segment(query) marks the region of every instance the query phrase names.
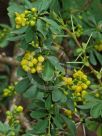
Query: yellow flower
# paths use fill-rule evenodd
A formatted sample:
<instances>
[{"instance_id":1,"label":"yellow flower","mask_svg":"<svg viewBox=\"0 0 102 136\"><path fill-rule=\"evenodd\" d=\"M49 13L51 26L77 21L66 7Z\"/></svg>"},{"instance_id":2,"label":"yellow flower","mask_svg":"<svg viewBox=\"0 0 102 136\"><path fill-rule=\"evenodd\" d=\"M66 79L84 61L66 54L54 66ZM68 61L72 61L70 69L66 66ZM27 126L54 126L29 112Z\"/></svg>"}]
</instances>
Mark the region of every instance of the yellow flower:
<instances>
[{"instance_id":1,"label":"yellow flower","mask_svg":"<svg viewBox=\"0 0 102 136\"><path fill-rule=\"evenodd\" d=\"M17 24L21 24L22 22L22 18L19 16L15 18L15 20Z\"/></svg>"},{"instance_id":2,"label":"yellow flower","mask_svg":"<svg viewBox=\"0 0 102 136\"><path fill-rule=\"evenodd\" d=\"M85 80L87 80L87 76L85 75L84 75L81 77Z\"/></svg>"},{"instance_id":3,"label":"yellow flower","mask_svg":"<svg viewBox=\"0 0 102 136\"><path fill-rule=\"evenodd\" d=\"M29 22L30 26L34 26L36 22L32 20L31 22L30 20L30 24Z\"/></svg>"},{"instance_id":4,"label":"yellow flower","mask_svg":"<svg viewBox=\"0 0 102 136\"><path fill-rule=\"evenodd\" d=\"M19 29L20 27L20 25L16 25L16 28Z\"/></svg>"},{"instance_id":5,"label":"yellow flower","mask_svg":"<svg viewBox=\"0 0 102 136\"><path fill-rule=\"evenodd\" d=\"M21 106L19 106L16 108L17 112L22 112L23 111L23 107Z\"/></svg>"},{"instance_id":6,"label":"yellow flower","mask_svg":"<svg viewBox=\"0 0 102 136\"><path fill-rule=\"evenodd\" d=\"M84 83L82 83L81 86L83 89L87 89L88 86Z\"/></svg>"},{"instance_id":7,"label":"yellow flower","mask_svg":"<svg viewBox=\"0 0 102 136\"><path fill-rule=\"evenodd\" d=\"M66 83L67 81L67 77L62 77L62 78Z\"/></svg>"},{"instance_id":8,"label":"yellow flower","mask_svg":"<svg viewBox=\"0 0 102 136\"><path fill-rule=\"evenodd\" d=\"M33 12L37 12L37 9L36 8L32 8L31 11Z\"/></svg>"},{"instance_id":9,"label":"yellow flower","mask_svg":"<svg viewBox=\"0 0 102 136\"><path fill-rule=\"evenodd\" d=\"M38 62L36 58L34 58L33 57L32 62L34 65L38 63L36 62Z\"/></svg>"},{"instance_id":10,"label":"yellow flower","mask_svg":"<svg viewBox=\"0 0 102 136\"><path fill-rule=\"evenodd\" d=\"M14 90L14 86L12 85L11 85L7 87L9 88L7 89Z\"/></svg>"},{"instance_id":11,"label":"yellow flower","mask_svg":"<svg viewBox=\"0 0 102 136\"><path fill-rule=\"evenodd\" d=\"M3 96L5 97L9 96L9 92L4 91Z\"/></svg>"},{"instance_id":12,"label":"yellow flower","mask_svg":"<svg viewBox=\"0 0 102 136\"><path fill-rule=\"evenodd\" d=\"M70 118L72 118L72 114L73 114L71 110L67 109L64 110L65 115L66 115Z\"/></svg>"},{"instance_id":13,"label":"yellow flower","mask_svg":"<svg viewBox=\"0 0 102 136\"><path fill-rule=\"evenodd\" d=\"M72 85L73 83L72 78L67 78L67 83L68 85Z\"/></svg>"},{"instance_id":14,"label":"yellow flower","mask_svg":"<svg viewBox=\"0 0 102 136\"><path fill-rule=\"evenodd\" d=\"M29 61L28 65L29 67L33 67L33 63Z\"/></svg>"},{"instance_id":15,"label":"yellow flower","mask_svg":"<svg viewBox=\"0 0 102 136\"><path fill-rule=\"evenodd\" d=\"M28 64L28 61L25 59L24 58L21 62L21 66L22 65Z\"/></svg>"},{"instance_id":16,"label":"yellow flower","mask_svg":"<svg viewBox=\"0 0 102 136\"><path fill-rule=\"evenodd\" d=\"M38 73L42 71L43 65L42 67L42 63L44 60L43 56L40 55L39 58L39 62L40 60L39 64L38 61L36 57L34 52L28 52L30 51L26 52L24 56L21 61L21 65L24 71L29 72L33 74L36 72L38 72Z\"/></svg>"},{"instance_id":17,"label":"yellow flower","mask_svg":"<svg viewBox=\"0 0 102 136\"><path fill-rule=\"evenodd\" d=\"M30 70L28 66L27 65L23 65L22 68L26 71L28 72Z\"/></svg>"},{"instance_id":18,"label":"yellow flower","mask_svg":"<svg viewBox=\"0 0 102 136\"><path fill-rule=\"evenodd\" d=\"M83 78L84 74L82 71L78 70L79 71L76 71L73 75L74 78Z\"/></svg>"},{"instance_id":19,"label":"yellow flower","mask_svg":"<svg viewBox=\"0 0 102 136\"><path fill-rule=\"evenodd\" d=\"M84 97L87 93L87 91L83 90L82 93L82 97Z\"/></svg>"},{"instance_id":20,"label":"yellow flower","mask_svg":"<svg viewBox=\"0 0 102 136\"><path fill-rule=\"evenodd\" d=\"M15 14L15 18L16 28L20 28L26 26L34 26L36 22L35 23L36 17L37 12L36 14L37 10L36 8L32 8L29 12L29 10L25 10L24 12L20 13L16 12ZM29 19L29 14L31 16Z\"/></svg>"},{"instance_id":21,"label":"yellow flower","mask_svg":"<svg viewBox=\"0 0 102 136\"><path fill-rule=\"evenodd\" d=\"M68 94L68 92L66 91L64 91L64 95L67 96Z\"/></svg>"},{"instance_id":22,"label":"yellow flower","mask_svg":"<svg viewBox=\"0 0 102 136\"><path fill-rule=\"evenodd\" d=\"M78 92L77 94L76 92L76 96L80 96L82 95Z\"/></svg>"},{"instance_id":23,"label":"yellow flower","mask_svg":"<svg viewBox=\"0 0 102 136\"><path fill-rule=\"evenodd\" d=\"M90 85L91 83L88 79L86 82L86 85Z\"/></svg>"},{"instance_id":24,"label":"yellow flower","mask_svg":"<svg viewBox=\"0 0 102 136\"><path fill-rule=\"evenodd\" d=\"M40 55L38 58L39 63L40 62L44 62L44 57Z\"/></svg>"},{"instance_id":25,"label":"yellow flower","mask_svg":"<svg viewBox=\"0 0 102 136\"><path fill-rule=\"evenodd\" d=\"M101 95L98 93L96 93L95 96L98 97Z\"/></svg>"},{"instance_id":26,"label":"yellow flower","mask_svg":"<svg viewBox=\"0 0 102 136\"><path fill-rule=\"evenodd\" d=\"M33 74L36 73L36 69L34 68L32 68L30 72Z\"/></svg>"},{"instance_id":27,"label":"yellow flower","mask_svg":"<svg viewBox=\"0 0 102 136\"><path fill-rule=\"evenodd\" d=\"M13 96L11 95L15 93L15 89L13 85L11 85L9 86L3 90L3 95L4 97L11 96Z\"/></svg>"},{"instance_id":28,"label":"yellow flower","mask_svg":"<svg viewBox=\"0 0 102 136\"><path fill-rule=\"evenodd\" d=\"M75 91L77 92L81 92L82 91L82 87L78 85L77 87L76 85Z\"/></svg>"},{"instance_id":29,"label":"yellow flower","mask_svg":"<svg viewBox=\"0 0 102 136\"><path fill-rule=\"evenodd\" d=\"M42 69L42 65L37 65L36 70L39 74L41 72L43 68Z\"/></svg>"},{"instance_id":30,"label":"yellow flower","mask_svg":"<svg viewBox=\"0 0 102 136\"><path fill-rule=\"evenodd\" d=\"M26 15L30 13L28 10L26 10L24 11L25 15Z\"/></svg>"},{"instance_id":31,"label":"yellow flower","mask_svg":"<svg viewBox=\"0 0 102 136\"><path fill-rule=\"evenodd\" d=\"M74 85L70 88L73 90L75 90L77 86L75 85Z\"/></svg>"},{"instance_id":32,"label":"yellow flower","mask_svg":"<svg viewBox=\"0 0 102 136\"><path fill-rule=\"evenodd\" d=\"M30 52L26 52L24 56L27 60L31 55L31 53Z\"/></svg>"},{"instance_id":33,"label":"yellow flower","mask_svg":"<svg viewBox=\"0 0 102 136\"><path fill-rule=\"evenodd\" d=\"M78 101L82 101L82 98L80 97L77 98Z\"/></svg>"}]
</instances>

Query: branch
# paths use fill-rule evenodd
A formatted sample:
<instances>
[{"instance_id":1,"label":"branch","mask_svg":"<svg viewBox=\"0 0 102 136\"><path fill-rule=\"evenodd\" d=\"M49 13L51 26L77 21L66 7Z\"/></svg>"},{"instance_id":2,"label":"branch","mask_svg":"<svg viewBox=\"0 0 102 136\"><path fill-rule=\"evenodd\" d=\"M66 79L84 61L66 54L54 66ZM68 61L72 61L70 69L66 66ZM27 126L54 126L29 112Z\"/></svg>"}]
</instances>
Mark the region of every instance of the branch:
<instances>
[{"instance_id":1,"label":"branch","mask_svg":"<svg viewBox=\"0 0 102 136\"><path fill-rule=\"evenodd\" d=\"M21 113L21 115L19 117L20 120L22 125L23 126L28 130L32 129L31 128L31 126L29 120L25 117L24 113Z\"/></svg>"},{"instance_id":2,"label":"branch","mask_svg":"<svg viewBox=\"0 0 102 136\"><path fill-rule=\"evenodd\" d=\"M20 64L20 63L11 57L4 56L0 55L0 62L6 64L14 66L19 66Z\"/></svg>"},{"instance_id":3,"label":"branch","mask_svg":"<svg viewBox=\"0 0 102 136\"><path fill-rule=\"evenodd\" d=\"M71 36L79 48L81 47L80 43L77 39L75 35L72 33L74 32L72 32L67 28L63 26L63 31L64 29L67 33L67 34Z\"/></svg>"}]
</instances>

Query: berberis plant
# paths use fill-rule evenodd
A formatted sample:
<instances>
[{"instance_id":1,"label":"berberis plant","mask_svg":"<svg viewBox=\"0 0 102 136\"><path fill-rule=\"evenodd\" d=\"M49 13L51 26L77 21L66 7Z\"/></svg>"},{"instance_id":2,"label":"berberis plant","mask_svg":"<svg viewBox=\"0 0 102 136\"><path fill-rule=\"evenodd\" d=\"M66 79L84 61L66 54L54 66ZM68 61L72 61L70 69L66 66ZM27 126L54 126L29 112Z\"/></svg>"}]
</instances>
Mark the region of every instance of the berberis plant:
<instances>
[{"instance_id":1,"label":"berberis plant","mask_svg":"<svg viewBox=\"0 0 102 136\"><path fill-rule=\"evenodd\" d=\"M0 48L6 48L12 44L13 44L13 55L10 57L3 53L0 56L0 62L9 74L5 75L0 75L0 107L3 114L3 118L0 123L0 136L84 136L88 135L89 131L93 131L98 136L102 136L102 53L102 0L29 0L10 0L7 10L10 21L10 25L4 24L0 24Z\"/></svg>"}]
</instances>

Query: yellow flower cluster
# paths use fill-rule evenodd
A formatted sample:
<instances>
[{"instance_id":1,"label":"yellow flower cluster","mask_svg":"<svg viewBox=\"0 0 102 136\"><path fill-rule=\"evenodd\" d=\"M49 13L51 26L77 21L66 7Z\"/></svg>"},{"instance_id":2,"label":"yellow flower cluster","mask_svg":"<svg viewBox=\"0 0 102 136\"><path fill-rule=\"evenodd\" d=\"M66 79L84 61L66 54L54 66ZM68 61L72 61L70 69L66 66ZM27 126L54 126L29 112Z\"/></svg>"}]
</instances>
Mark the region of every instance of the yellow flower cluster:
<instances>
[{"instance_id":1,"label":"yellow flower cluster","mask_svg":"<svg viewBox=\"0 0 102 136\"><path fill-rule=\"evenodd\" d=\"M39 47L39 43L37 41L36 44L33 40L30 44L35 48L38 48Z\"/></svg>"},{"instance_id":2,"label":"yellow flower cluster","mask_svg":"<svg viewBox=\"0 0 102 136\"><path fill-rule=\"evenodd\" d=\"M83 27L81 25L77 25L76 28L75 33L76 37L80 37L83 33Z\"/></svg>"},{"instance_id":3,"label":"yellow flower cluster","mask_svg":"<svg viewBox=\"0 0 102 136\"><path fill-rule=\"evenodd\" d=\"M70 118L72 118L73 114L73 112L71 110L67 109L65 109L64 112L64 114Z\"/></svg>"},{"instance_id":4,"label":"yellow flower cluster","mask_svg":"<svg viewBox=\"0 0 102 136\"><path fill-rule=\"evenodd\" d=\"M34 52L28 52L30 51L26 52L21 62L21 65L24 71L28 72L33 74L37 72L38 73L39 73L43 70L43 66L44 58L42 55L40 55L36 57Z\"/></svg>"},{"instance_id":5,"label":"yellow flower cluster","mask_svg":"<svg viewBox=\"0 0 102 136\"><path fill-rule=\"evenodd\" d=\"M95 49L100 52L102 51L102 41L99 45L95 45Z\"/></svg>"},{"instance_id":6,"label":"yellow flower cluster","mask_svg":"<svg viewBox=\"0 0 102 136\"><path fill-rule=\"evenodd\" d=\"M15 94L16 94L15 88L14 85L11 85L9 86L3 90L3 95L4 97L11 96Z\"/></svg>"},{"instance_id":7,"label":"yellow flower cluster","mask_svg":"<svg viewBox=\"0 0 102 136\"><path fill-rule=\"evenodd\" d=\"M6 38L7 34L8 34L9 30L8 28L2 28L4 29L0 29L0 41L1 43L3 39Z\"/></svg>"},{"instance_id":8,"label":"yellow flower cluster","mask_svg":"<svg viewBox=\"0 0 102 136\"><path fill-rule=\"evenodd\" d=\"M64 114L70 118L72 118L75 112L76 114L77 110L76 107L74 111L73 111L69 109L64 109Z\"/></svg>"},{"instance_id":9,"label":"yellow flower cluster","mask_svg":"<svg viewBox=\"0 0 102 136\"><path fill-rule=\"evenodd\" d=\"M16 18L15 16L16 27L17 29L25 26L35 26L36 21L37 17L37 9L35 8L33 8L29 10L25 10L25 11L21 13L15 12L15 13Z\"/></svg>"},{"instance_id":10,"label":"yellow flower cluster","mask_svg":"<svg viewBox=\"0 0 102 136\"><path fill-rule=\"evenodd\" d=\"M14 126L14 125L19 123L19 119L18 121L17 116L23 111L23 107L21 105L17 106L15 104L12 111L8 111L6 112L7 118L10 124L10 125Z\"/></svg>"},{"instance_id":11,"label":"yellow flower cluster","mask_svg":"<svg viewBox=\"0 0 102 136\"><path fill-rule=\"evenodd\" d=\"M87 92L86 90L90 84L90 82L87 77L83 72L79 70L80 71L75 71L73 75L73 78L67 77L63 77L64 85L65 85L71 90L73 90L73 99L74 97L76 101L83 101L84 96L88 93Z\"/></svg>"}]
</instances>

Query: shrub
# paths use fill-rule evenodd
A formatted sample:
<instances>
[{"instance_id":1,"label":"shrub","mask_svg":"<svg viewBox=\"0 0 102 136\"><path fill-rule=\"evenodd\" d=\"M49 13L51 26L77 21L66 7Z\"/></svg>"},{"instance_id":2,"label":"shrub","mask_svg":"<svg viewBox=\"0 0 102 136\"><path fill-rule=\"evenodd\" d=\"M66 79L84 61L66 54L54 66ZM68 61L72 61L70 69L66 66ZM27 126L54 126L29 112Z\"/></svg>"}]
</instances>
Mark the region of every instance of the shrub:
<instances>
[{"instance_id":1,"label":"shrub","mask_svg":"<svg viewBox=\"0 0 102 136\"><path fill-rule=\"evenodd\" d=\"M5 122L0 122L0 134L3 136L32 136L36 135L43 136L57 136L61 135L68 136L74 136L79 135L78 128L81 124L83 128L83 135L85 135L85 130L86 128L92 131L96 130L97 136L101 136L102 134L102 96L102 53L102 33L101 8L96 8L102 6L102 0L92 1L70 0L22 0L15 1L11 0L7 9L10 22L10 26L2 24L0 26L0 47L3 48L10 45L13 41L14 49L13 58L2 54L0 57L0 61L5 65L8 70L9 76L0 76L0 80L3 85L1 88L1 100L0 98L1 105L6 108L6 114L4 118ZM15 106L17 105L23 105L21 106Z\"/></svg>"}]
</instances>

